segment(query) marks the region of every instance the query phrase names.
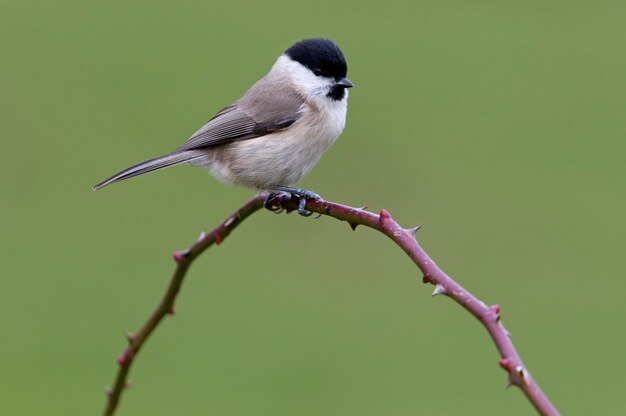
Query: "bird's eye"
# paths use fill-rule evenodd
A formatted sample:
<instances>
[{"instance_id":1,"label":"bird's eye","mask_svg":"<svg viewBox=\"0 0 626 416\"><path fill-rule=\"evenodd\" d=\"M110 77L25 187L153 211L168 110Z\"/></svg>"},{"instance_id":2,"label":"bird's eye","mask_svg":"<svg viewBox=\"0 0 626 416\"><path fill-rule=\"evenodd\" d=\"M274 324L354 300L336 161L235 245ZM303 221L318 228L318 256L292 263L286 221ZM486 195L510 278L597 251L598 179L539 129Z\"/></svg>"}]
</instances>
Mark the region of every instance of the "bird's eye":
<instances>
[{"instance_id":1,"label":"bird's eye","mask_svg":"<svg viewBox=\"0 0 626 416\"><path fill-rule=\"evenodd\" d=\"M318 68L314 68L313 71L314 75L319 76L323 75L322 74L322 69Z\"/></svg>"}]
</instances>

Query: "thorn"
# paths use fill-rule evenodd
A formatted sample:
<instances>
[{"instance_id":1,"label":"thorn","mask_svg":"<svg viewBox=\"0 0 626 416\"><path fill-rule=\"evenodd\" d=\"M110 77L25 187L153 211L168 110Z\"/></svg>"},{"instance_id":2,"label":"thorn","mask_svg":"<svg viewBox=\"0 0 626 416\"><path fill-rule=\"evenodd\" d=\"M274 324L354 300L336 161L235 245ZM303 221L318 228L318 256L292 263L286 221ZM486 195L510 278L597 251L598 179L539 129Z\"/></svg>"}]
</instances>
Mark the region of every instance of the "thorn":
<instances>
[{"instance_id":1,"label":"thorn","mask_svg":"<svg viewBox=\"0 0 626 416\"><path fill-rule=\"evenodd\" d=\"M434 297L439 295L443 295L447 294L447 293L446 289L442 286L438 284L436 284L435 287L434 291L433 291L431 296Z\"/></svg>"},{"instance_id":2,"label":"thorn","mask_svg":"<svg viewBox=\"0 0 626 416\"><path fill-rule=\"evenodd\" d=\"M167 312L168 315L175 315L175 306L173 305L171 306L170 306Z\"/></svg>"},{"instance_id":3,"label":"thorn","mask_svg":"<svg viewBox=\"0 0 626 416\"><path fill-rule=\"evenodd\" d=\"M223 240L223 239L219 233L216 233L214 240L217 245L221 244Z\"/></svg>"},{"instance_id":4,"label":"thorn","mask_svg":"<svg viewBox=\"0 0 626 416\"><path fill-rule=\"evenodd\" d=\"M520 387L524 384L526 384L525 375L525 374L524 370L522 366L516 366L513 370L513 371L509 373L509 378L508 385L515 385Z\"/></svg>"},{"instance_id":5,"label":"thorn","mask_svg":"<svg viewBox=\"0 0 626 416\"><path fill-rule=\"evenodd\" d=\"M369 207L366 205L364 206L356 209L361 210L362 210L362 211L367 209Z\"/></svg>"},{"instance_id":6,"label":"thorn","mask_svg":"<svg viewBox=\"0 0 626 416\"><path fill-rule=\"evenodd\" d=\"M512 338L511 333L503 327L502 328L504 332L508 338Z\"/></svg>"},{"instance_id":7,"label":"thorn","mask_svg":"<svg viewBox=\"0 0 626 416\"><path fill-rule=\"evenodd\" d=\"M384 209L382 209L379 215L379 219L381 223L382 222L391 218L390 214Z\"/></svg>"},{"instance_id":8,"label":"thorn","mask_svg":"<svg viewBox=\"0 0 626 416\"><path fill-rule=\"evenodd\" d=\"M230 217L225 221L224 225L225 227L229 227L235 222L235 218L234 217Z\"/></svg>"},{"instance_id":9,"label":"thorn","mask_svg":"<svg viewBox=\"0 0 626 416\"><path fill-rule=\"evenodd\" d=\"M124 384L123 388L126 389L131 389L133 386L131 382L127 380L124 383Z\"/></svg>"},{"instance_id":10,"label":"thorn","mask_svg":"<svg viewBox=\"0 0 626 416\"><path fill-rule=\"evenodd\" d=\"M134 334L129 332L126 332L124 335L128 342L131 344L134 342Z\"/></svg>"},{"instance_id":11,"label":"thorn","mask_svg":"<svg viewBox=\"0 0 626 416\"><path fill-rule=\"evenodd\" d=\"M104 393L106 396L110 396L112 393L112 391L111 387L107 386L104 389Z\"/></svg>"},{"instance_id":12,"label":"thorn","mask_svg":"<svg viewBox=\"0 0 626 416\"><path fill-rule=\"evenodd\" d=\"M423 275L422 282L425 284L430 283L432 282L431 277L430 275L426 273L426 274Z\"/></svg>"},{"instance_id":13,"label":"thorn","mask_svg":"<svg viewBox=\"0 0 626 416\"><path fill-rule=\"evenodd\" d=\"M206 236L206 235L205 231L202 231L199 236L197 240L198 242L203 240Z\"/></svg>"},{"instance_id":14,"label":"thorn","mask_svg":"<svg viewBox=\"0 0 626 416\"><path fill-rule=\"evenodd\" d=\"M507 381L507 385L506 383L505 389L509 389L513 384L514 386L514 383L511 378L510 376L508 380Z\"/></svg>"},{"instance_id":15,"label":"thorn","mask_svg":"<svg viewBox=\"0 0 626 416\"><path fill-rule=\"evenodd\" d=\"M357 226L360 224L349 222L348 222L350 227L351 227L353 231L355 231Z\"/></svg>"},{"instance_id":16,"label":"thorn","mask_svg":"<svg viewBox=\"0 0 626 416\"><path fill-rule=\"evenodd\" d=\"M416 226L416 227L408 229L405 229L405 231L415 239L416 238L416 234L421 228L420 226Z\"/></svg>"}]
</instances>

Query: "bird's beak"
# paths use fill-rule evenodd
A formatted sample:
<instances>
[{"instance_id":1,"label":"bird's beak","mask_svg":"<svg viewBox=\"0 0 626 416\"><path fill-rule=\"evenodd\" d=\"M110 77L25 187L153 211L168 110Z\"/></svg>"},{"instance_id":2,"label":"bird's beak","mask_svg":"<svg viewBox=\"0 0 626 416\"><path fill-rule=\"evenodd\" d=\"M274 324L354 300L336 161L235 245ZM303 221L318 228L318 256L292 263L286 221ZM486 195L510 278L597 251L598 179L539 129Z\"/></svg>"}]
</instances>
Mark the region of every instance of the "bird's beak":
<instances>
[{"instance_id":1,"label":"bird's beak","mask_svg":"<svg viewBox=\"0 0 626 416\"><path fill-rule=\"evenodd\" d=\"M337 85L343 86L345 88L349 88L354 87L354 84L344 77L345 78L342 78L337 81Z\"/></svg>"}]
</instances>

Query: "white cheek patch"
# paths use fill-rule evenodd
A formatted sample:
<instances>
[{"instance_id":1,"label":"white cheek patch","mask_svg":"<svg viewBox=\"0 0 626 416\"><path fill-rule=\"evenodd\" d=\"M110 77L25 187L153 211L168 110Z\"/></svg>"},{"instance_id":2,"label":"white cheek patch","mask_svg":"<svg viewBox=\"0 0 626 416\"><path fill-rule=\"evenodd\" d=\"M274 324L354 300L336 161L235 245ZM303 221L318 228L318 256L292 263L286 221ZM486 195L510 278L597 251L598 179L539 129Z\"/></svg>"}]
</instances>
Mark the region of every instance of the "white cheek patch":
<instances>
[{"instance_id":1,"label":"white cheek patch","mask_svg":"<svg viewBox=\"0 0 626 416\"><path fill-rule=\"evenodd\" d=\"M277 60L272 69L282 72L286 76L291 79L297 89L302 92L307 96L311 98L315 98L321 96L325 96L330 90L333 84L333 80L321 76L317 76L305 66L295 61L284 55L282 55Z\"/></svg>"}]
</instances>

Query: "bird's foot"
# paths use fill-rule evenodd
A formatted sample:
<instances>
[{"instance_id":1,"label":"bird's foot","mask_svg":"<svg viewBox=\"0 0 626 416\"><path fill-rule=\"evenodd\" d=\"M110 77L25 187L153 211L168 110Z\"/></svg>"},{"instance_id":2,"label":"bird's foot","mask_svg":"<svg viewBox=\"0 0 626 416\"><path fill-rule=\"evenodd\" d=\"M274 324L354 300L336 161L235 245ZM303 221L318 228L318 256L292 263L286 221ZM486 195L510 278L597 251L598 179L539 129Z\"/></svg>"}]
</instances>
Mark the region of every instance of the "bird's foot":
<instances>
[{"instance_id":1,"label":"bird's foot","mask_svg":"<svg viewBox=\"0 0 626 416\"><path fill-rule=\"evenodd\" d=\"M314 213L305 209L306 203L308 199L319 200L323 199L317 194L311 191L305 189L299 188L295 188L283 186L277 186L272 189L277 191L286 192L298 198L298 214L305 217L311 216ZM269 200L269 196L266 202Z\"/></svg>"}]
</instances>

